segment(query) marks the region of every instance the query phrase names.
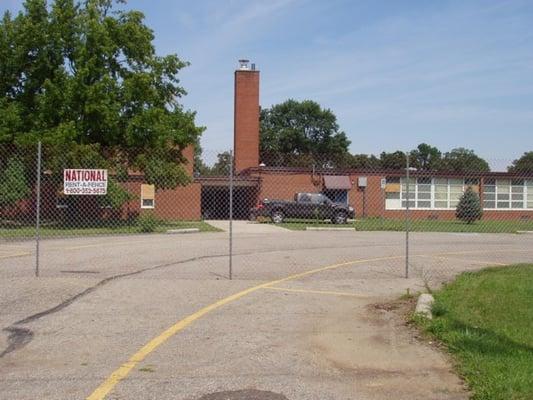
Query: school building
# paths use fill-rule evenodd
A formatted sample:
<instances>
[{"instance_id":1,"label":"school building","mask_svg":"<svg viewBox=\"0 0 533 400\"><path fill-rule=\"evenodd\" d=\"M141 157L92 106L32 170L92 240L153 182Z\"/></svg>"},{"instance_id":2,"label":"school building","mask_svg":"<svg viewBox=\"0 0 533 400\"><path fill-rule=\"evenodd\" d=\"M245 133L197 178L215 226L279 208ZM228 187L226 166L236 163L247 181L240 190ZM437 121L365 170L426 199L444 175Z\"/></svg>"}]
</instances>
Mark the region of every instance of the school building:
<instances>
[{"instance_id":1,"label":"school building","mask_svg":"<svg viewBox=\"0 0 533 400\"><path fill-rule=\"evenodd\" d=\"M246 60L241 60L235 75L234 102L234 160L235 166L234 189L234 217L247 219L251 208L264 198L291 200L296 192L320 192L326 194L332 201L344 202L355 208L357 218L368 217L402 218L406 205L407 190L405 171L349 170L281 167L262 164L259 155L259 114L260 72ZM410 171L410 205L414 218L443 219L454 219L456 206L463 192L470 187L480 195L484 211L483 219L533 219L533 175L526 176L503 172L471 173L467 175L459 173L431 173L419 171ZM229 190L229 177L194 177L190 185L172 190L154 190L153 186L142 184L142 177L129 184L129 189L140 194L141 201L129 207L150 208L160 217L181 219L228 218ZM192 177L193 149L187 149L188 171Z\"/></svg>"}]
</instances>

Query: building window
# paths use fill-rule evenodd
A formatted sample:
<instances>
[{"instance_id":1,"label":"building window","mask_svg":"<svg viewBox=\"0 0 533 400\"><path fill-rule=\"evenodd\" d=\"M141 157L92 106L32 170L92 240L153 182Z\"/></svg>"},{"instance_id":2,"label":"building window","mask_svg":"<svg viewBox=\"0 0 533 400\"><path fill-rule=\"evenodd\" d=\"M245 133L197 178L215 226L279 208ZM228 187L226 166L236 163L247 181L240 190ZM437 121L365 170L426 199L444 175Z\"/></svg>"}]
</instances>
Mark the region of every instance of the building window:
<instances>
[{"instance_id":1,"label":"building window","mask_svg":"<svg viewBox=\"0 0 533 400\"><path fill-rule=\"evenodd\" d=\"M410 178L410 209L452 210L456 208L461 197L467 188L471 188L478 194L480 189L480 183L478 179L437 178ZM510 210L533 209L533 180L515 179L500 179L490 178L484 180L483 193L483 208L495 210ZM405 209L407 202L407 183L406 178L387 178L385 187L386 209Z\"/></svg>"},{"instance_id":2,"label":"building window","mask_svg":"<svg viewBox=\"0 0 533 400\"><path fill-rule=\"evenodd\" d=\"M400 209L401 207L400 191L401 191L400 181L400 177L387 177L385 187L385 195L386 209Z\"/></svg>"},{"instance_id":3,"label":"building window","mask_svg":"<svg viewBox=\"0 0 533 400\"><path fill-rule=\"evenodd\" d=\"M146 209L153 209L155 206L155 185L143 184L141 186L141 208Z\"/></svg>"},{"instance_id":4,"label":"building window","mask_svg":"<svg viewBox=\"0 0 533 400\"><path fill-rule=\"evenodd\" d=\"M450 209L455 209L460 199L467 187L471 187L475 192L479 193L479 179L461 179L433 178L425 177L423 178L410 178L409 187L409 207L415 209L445 210ZM393 178L387 178L385 187L386 209L405 209L407 204L407 179L395 177Z\"/></svg>"},{"instance_id":5,"label":"building window","mask_svg":"<svg viewBox=\"0 0 533 400\"><path fill-rule=\"evenodd\" d=\"M533 181L528 181L521 179L486 179L484 186L484 197L483 205L485 209L500 209L504 210L509 209L516 209L533 208Z\"/></svg>"},{"instance_id":6,"label":"building window","mask_svg":"<svg viewBox=\"0 0 533 400\"><path fill-rule=\"evenodd\" d=\"M533 208L533 180L529 181L526 181L524 187L525 185L525 191L524 195L526 198L526 202L527 208Z\"/></svg>"}]
</instances>

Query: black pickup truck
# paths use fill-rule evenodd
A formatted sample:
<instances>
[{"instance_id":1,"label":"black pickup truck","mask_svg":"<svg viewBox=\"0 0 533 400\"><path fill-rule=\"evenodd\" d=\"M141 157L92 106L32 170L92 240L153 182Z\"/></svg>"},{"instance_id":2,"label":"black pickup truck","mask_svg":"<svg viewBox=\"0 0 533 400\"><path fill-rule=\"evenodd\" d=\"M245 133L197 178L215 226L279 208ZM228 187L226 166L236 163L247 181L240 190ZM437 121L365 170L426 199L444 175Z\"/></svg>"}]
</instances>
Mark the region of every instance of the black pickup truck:
<instances>
[{"instance_id":1,"label":"black pickup truck","mask_svg":"<svg viewBox=\"0 0 533 400\"><path fill-rule=\"evenodd\" d=\"M346 204L334 203L322 193L296 193L294 197L294 201L276 200L272 200L266 199L259 203L256 207L251 210L250 216L253 221L259 217L270 217L274 223L282 223L286 218L331 220L334 224L345 224L348 219L353 219L355 215L354 209Z\"/></svg>"}]
</instances>

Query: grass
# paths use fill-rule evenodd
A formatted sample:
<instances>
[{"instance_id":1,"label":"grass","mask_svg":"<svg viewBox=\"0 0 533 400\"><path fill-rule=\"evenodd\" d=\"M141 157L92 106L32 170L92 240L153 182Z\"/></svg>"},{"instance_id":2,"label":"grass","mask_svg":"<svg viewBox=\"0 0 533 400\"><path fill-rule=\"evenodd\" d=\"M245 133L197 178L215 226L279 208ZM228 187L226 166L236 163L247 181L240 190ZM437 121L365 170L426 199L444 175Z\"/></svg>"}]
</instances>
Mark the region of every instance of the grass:
<instances>
[{"instance_id":1,"label":"grass","mask_svg":"<svg viewBox=\"0 0 533 400\"><path fill-rule=\"evenodd\" d=\"M427 332L443 344L455 358L458 372L462 375L472 391L474 400L520 400L533 399L533 264L486 269L475 273L464 273L451 283L435 294L434 320L416 319L417 323Z\"/></svg>"},{"instance_id":2,"label":"grass","mask_svg":"<svg viewBox=\"0 0 533 400\"><path fill-rule=\"evenodd\" d=\"M149 233L143 231L137 221L130 222L124 221L116 221L84 226L67 226L56 223L44 221L40 230L41 237L91 236L96 235L127 234ZM172 221L158 220L153 227L153 233L163 233L170 229L193 228L197 228L202 232L213 232L221 230L202 221ZM35 234L35 226L26 225L12 226L0 225L0 238L5 239L11 239L33 237Z\"/></svg>"},{"instance_id":3,"label":"grass","mask_svg":"<svg viewBox=\"0 0 533 400\"><path fill-rule=\"evenodd\" d=\"M461 232L484 233L516 233L519 231L533 231L533 221L509 220L484 220L469 224L455 220L448 221L436 220L421 219L411 221L410 226L410 231L421 232ZM329 222L322 221L302 220L289 220L279 225L292 230L304 230L308 227L342 227L353 228L358 231L405 231L405 221L398 219L370 218L366 218L343 225L334 225ZM271 223L268 219L265 223Z\"/></svg>"}]
</instances>

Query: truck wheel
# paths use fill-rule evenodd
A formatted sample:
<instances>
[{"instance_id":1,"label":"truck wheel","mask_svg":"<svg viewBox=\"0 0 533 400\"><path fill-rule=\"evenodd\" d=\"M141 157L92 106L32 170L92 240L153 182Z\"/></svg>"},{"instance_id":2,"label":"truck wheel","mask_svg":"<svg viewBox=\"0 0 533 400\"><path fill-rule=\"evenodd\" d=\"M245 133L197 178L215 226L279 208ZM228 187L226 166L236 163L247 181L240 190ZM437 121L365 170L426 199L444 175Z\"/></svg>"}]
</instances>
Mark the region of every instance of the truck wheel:
<instances>
[{"instance_id":1,"label":"truck wheel","mask_svg":"<svg viewBox=\"0 0 533 400\"><path fill-rule=\"evenodd\" d=\"M339 212L335 214L335 215L332 222L335 224L346 224L347 220L347 216L346 213L342 212Z\"/></svg>"},{"instance_id":2,"label":"truck wheel","mask_svg":"<svg viewBox=\"0 0 533 400\"><path fill-rule=\"evenodd\" d=\"M271 217L272 221L276 224L282 223L284 219L284 215L282 211L280 210L276 210L272 212Z\"/></svg>"}]
</instances>

